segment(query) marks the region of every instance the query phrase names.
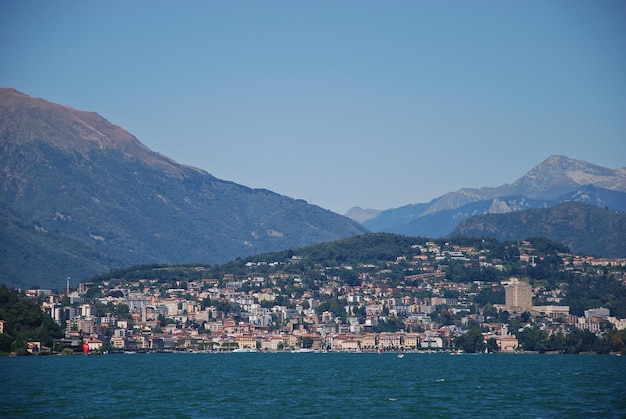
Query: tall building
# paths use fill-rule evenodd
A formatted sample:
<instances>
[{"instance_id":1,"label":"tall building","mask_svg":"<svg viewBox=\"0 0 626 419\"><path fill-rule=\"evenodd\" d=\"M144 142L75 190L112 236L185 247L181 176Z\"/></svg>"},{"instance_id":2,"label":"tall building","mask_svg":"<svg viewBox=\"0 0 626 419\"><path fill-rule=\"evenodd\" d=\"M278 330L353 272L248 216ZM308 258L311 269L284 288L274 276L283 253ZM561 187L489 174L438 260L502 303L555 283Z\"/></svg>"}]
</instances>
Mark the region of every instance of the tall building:
<instances>
[{"instance_id":1,"label":"tall building","mask_svg":"<svg viewBox=\"0 0 626 419\"><path fill-rule=\"evenodd\" d=\"M512 281L505 288L505 305L513 310L526 311L530 311L532 308L532 288L527 282Z\"/></svg>"}]
</instances>

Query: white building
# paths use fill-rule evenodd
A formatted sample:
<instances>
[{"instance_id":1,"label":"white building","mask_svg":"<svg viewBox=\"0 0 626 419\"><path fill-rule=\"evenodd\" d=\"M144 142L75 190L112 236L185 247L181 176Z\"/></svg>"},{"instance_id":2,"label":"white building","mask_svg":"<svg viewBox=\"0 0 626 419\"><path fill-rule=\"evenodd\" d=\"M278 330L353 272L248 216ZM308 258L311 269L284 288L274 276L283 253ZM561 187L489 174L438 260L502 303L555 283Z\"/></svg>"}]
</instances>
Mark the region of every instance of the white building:
<instances>
[{"instance_id":1,"label":"white building","mask_svg":"<svg viewBox=\"0 0 626 419\"><path fill-rule=\"evenodd\" d=\"M608 318L610 315L610 311L608 308L600 307L601 308L596 308L592 309L584 310L584 316L587 320L593 317L605 318Z\"/></svg>"}]
</instances>

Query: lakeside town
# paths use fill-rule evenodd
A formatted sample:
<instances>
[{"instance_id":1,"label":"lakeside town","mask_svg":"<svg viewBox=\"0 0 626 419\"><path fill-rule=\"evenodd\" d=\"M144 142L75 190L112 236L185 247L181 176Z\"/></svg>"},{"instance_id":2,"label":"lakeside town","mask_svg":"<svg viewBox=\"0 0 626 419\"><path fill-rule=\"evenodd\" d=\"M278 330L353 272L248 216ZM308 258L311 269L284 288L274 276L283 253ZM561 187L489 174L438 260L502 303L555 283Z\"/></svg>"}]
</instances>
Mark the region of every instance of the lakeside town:
<instances>
[{"instance_id":1,"label":"lakeside town","mask_svg":"<svg viewBox=\"0 0 626 419\"><path fill-rule=\"evenodd\" d=\"M408 251L381 265L372 263L305 268L307 258L294 253L276 260L248 261L241 268L214 277L209 266L185 266L186 274L180 275L181 267L154 267L161 275L136 278L112 278L80 283L75 289L69 286L61 292L38 289L26 290L26 296L42 299L41 308L65 329L65 336L48 349L37 342L29 343L29 353L39 353L114 352L182 351L189 352L220 351L252 352L289 351L299 352L322 351L358 352L375 351L450 351L459 349L454 341L474 330L480 329L480 350L507 352L528 350L519 337L526 330L539 330L548 337L566 336L574 331L587 331L600 338L606 330L626 330L626 319L612 315L611 310L600 305L586 308L581 314L574 314L566 303L569 288L567 283L538 280L515 274L541 265L548 257L534 250L532 242L522 241L512 257L494 257L494 251L436 241L413 244ZM609 259L558 253L559 272L582 277L600 274L624 285L626 278L626 259ZM483 274L484 280L459 280L451 274L451 265L467 269L480 268L482 272L498 272L497 276ZM163 280L171 270L177 272L173 278Z\"/></svg>"}]
</instances>

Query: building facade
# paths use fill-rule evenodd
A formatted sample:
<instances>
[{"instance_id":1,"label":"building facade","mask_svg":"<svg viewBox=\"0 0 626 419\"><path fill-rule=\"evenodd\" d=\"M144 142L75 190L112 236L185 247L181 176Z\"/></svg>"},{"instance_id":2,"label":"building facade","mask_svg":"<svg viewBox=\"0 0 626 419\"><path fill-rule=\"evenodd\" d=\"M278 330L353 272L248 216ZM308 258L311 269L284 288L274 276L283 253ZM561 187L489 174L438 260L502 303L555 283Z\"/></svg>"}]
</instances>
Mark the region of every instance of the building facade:
<instances>
[{"instance_id":1,"label":"building facade","mask_svg":"<svg viewBox=\"0 0 626 419\"><path fill-rule=\"evenodd\" d=\"M515 311L530 311L532 308L532 289L529 283L518 281L512 281L505 288L505 305Z\"/></svg>"}]
</instances>

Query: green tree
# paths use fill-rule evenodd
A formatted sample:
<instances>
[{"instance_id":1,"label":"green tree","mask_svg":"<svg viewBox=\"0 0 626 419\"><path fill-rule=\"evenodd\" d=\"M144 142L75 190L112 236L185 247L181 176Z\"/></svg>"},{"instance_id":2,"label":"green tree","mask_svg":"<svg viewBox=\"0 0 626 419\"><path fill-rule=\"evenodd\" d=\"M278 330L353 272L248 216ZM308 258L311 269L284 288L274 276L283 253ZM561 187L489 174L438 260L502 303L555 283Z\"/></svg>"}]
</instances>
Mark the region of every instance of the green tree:
<instances>
[{"instance_id":1,"label":"green tree","mask_svg":"<svg viewBox=\"0 0 626 419\"><path fill-rule=\"evenodd\" d=\"M0 351L7 352L11 351L21 354L27 354L26 350L27 342L32 341L40 341L42 345L47 347L52 348L54 340L63 337L63 332L59 326L51 317L40 309L39 305L27 299L24 294L3 285L0 288L0 320L5 320L5 334L0 343ZM10 339L10 346L7 338Z\"/></svg>"},{"instance_id":2,"label":"green tree","mask_svg":"<svg viewBox=\"0 0 626 419\"><path fill-rule=\"evenodd\" d=\"M500 349L495 338L489 338L487 341L487 348L489 352L498 352Z\"/></svg>"},{"instance_id":3,"label":"green tree","mask_svg":"<svg viewBox=\"0 0 626 419\"><path fill-rule=\"evenodd\" d=\"M443 325L454 325L454 315L448 310L449 309L444 307L439 313L439 322Z\"/></svg>"},{"instance_id":4,"label":"green tree","mask_svg":"<svg viewBox=\"0 0 626 419\"><path fill-rule=\"evenodd\" d=\"M524 311L520 316L520 321L524 323L526 323L530 320L531 316L531 313L527 312L529 311Z\"/></svg>"},{"instance_id":5,"label":"green tree","mask_svg":"<svg viewBox=\"0 0 626 419\"><path fill-rule=\"evenodd\" d=\"M312 347L314 342L312 338L308 336L298 337L298 343L299 347L304 348L310 348Z\"/></svg>"},{"instance_id":6,"label":"green tree","mask_svg":"<svg viewBox=\"0 0 626 419\"><path fill-rule=\"evenodd\" d=\"M0 353L7 353L11 352L12 344L12 339L6 334L0 334Z\"/></svg>"},{"instance_id":7,"label":"green tree","mask_svg":"<svg viewBox=\"0 0 626 419\"><path fill-rule=\"evenodd\" d=\"M360 306L356 303L355 302L352 308L352 310L355 316L356 316L361 320L365 319L366 317L366 309L365 305Z\"/></svg>"},{"instance_id":8,"label":"green tree","mask_svg":"<svg viewBox=\"0 0 626 419\"><path fill-rule=\"evenodd\" d=\"M516 334L520 347L527 351L535 351L543 353L547 350L547 335L545 331L541 330L537 327L532 328L526 328L522 331Z\"/></svg>"},{"instance_id":9,"label":"green tree","mask_svg":"<svg viewBox=\"0 0 626 419\"><path fill-rule=\"evenodd\" d=\"M546 342L546 350L554 352L561 352L565 350L565 338L563 334L559 332L560 333L554 333L550 335Z\"/></svg>"},{"instance_id":10,"label":"green tree","mask_svg":"<svg viewBox=\"0 0 626 419\"><path fill-rule=\"evenodd\" d=\"M346 304L346 299L339 300L338 298L332 298L327 301L320 304L316 308L316 313L321 315L324 311L328 311L334 314L332 316L344 318L346 314L344 308Z\"/></svg>"},{"instance_id":11,"label":"green tree","mask_svg":"<svg viewBox=\"0 0 626 419\"><path fill-rule=\"evenodd\" d=\"M573 329L565 338L565 349L566 353L570 353L577 354L581 352L595 352L598 341L597 336L593 333L587 330Z\"/></svg>"},{"instance_id":12,"label":"green tree","mask_svg":"<svg viewBox=\"0 0 626 419\"><path fill-rule=\"evenodd\" d=\"M481 305L492 304L504 304L505 300L504 286L500 286L496 289L490 288L484 288L476 295L473 298L475 302Z\"/></svg>"},{"instance_id":13,"label":"green tree","mask_svg":"<svg viewBox=\"0 0 626 419\"><path fill-rule=\"evenodd\" d=\"M404 322L395 316L389 316L386 321L384 320L379 321L378 325L373 328L372 330L377 333L384 332L393 332L391 333L397 332L405 328Z\"/></svg>"},{"instance_id":14,"label":"green tree","mask_svg":"<svg viewBox=\"0 0 626 419\"><path fill-rule=\"evenodd\" d=\"M626 352L626 330L621 330L616 332L609 335L608 339L610 343L610 351L622 354Z\"/></svg>"},{"instance_id":15,"label":"green tree","mask_svg":"<svg viewBox=\"0 0 626 419\"><path fill-rule=\"evenodd\" d=\"M472 353L483 352L486 346L483 336L479 327L472 327L467 332L460 336L456 338L455 343L456 348L464 351L465 352Z\"/></svg>"},{"instance_id":16,"label":"green tree","mask_svg":"<svg viewBox=\"0 0 626 419\"><path fill-rule=\"evenodd\" d=\"M121 303L116 305L115 306L113 313L116 316L120 319L129 319L131 318L129 306L127 304Z\"/></svg>"}]
</instances>

